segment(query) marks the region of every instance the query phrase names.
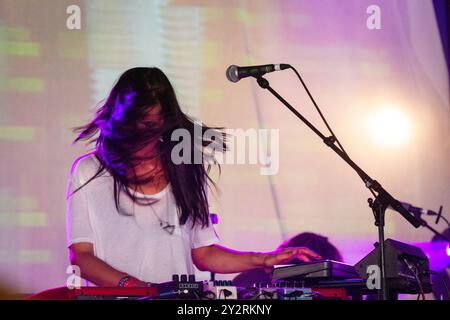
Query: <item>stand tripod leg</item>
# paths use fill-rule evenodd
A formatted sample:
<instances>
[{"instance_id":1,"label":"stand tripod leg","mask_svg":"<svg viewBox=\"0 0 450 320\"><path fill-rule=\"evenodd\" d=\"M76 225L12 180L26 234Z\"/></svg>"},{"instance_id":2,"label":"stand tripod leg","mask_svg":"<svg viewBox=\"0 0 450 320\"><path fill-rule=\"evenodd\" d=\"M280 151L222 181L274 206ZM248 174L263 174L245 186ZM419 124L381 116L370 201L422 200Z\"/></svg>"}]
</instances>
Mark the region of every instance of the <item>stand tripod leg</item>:
<instances>
[{"instance_id":1,"label":"stand tripod leg","mask_svg":"<svg viewBox=\"0 0 450 320\"><path fill-rule=\"evenodd\" d=\"M389 300L389 289L387 281L386 272L386 264L385 241L384 231L385 219L385 212L386 208L377 196L374 201L371 199L368 200L370 206L373 212L375 220L375 224L378 229L378 239L379 237L378 246L378 252L379 256L378 260L380 268L381 278L381 287L378 296L380 300Z\"/></svg>"},{"instance_id":2,"label":"stand tripod leg","mask_svg":"<svg viewBox=\"0 0 450 320\"><path fill-rule=\"evenodd\" d=\"M384 211L382 210L378 214L378 223L379 249L379 259L381 267L381 289L378 297L382 300L389 300L389 289L387 281L386 272L386 258L384 236Z\"/></svg>"}]
</instances>

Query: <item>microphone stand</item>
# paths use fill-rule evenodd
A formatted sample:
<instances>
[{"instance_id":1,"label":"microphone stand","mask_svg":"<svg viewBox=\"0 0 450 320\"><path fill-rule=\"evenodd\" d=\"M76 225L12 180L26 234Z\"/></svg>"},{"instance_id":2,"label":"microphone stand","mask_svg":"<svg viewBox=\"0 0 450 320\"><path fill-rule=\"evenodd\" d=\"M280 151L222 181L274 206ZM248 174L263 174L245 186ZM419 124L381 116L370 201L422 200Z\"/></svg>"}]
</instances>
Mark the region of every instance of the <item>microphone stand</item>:
<instances>
[{"instance_id":1,"label":"microphone stand","mask_svg":"<svg viewBox=\"0 0 450 320\"><path fill-rule=\"evenodd\" d=\"M379 248L379 262L381 265L381 287L379 293L380 299L387 300L390 298L388 285L386 275L386 265L385 242L384 236L385 214L386 208L390 206L404 217L410 223L416 228L422 225L422 222L412 215L402 206L400 202L391 195L375 180L374 180L366 173L344 152L335 144L337 138L333 135L326 137L294 108L270 86L269 81L261 76L255 77L260 87L269 91L317 135L321 138L323 142L342 158L361 178L368 189L377 193L375 199L368 199L369 206L372 210L375 220L375 224L378 228Z\"/></svg>"}]
</instances>

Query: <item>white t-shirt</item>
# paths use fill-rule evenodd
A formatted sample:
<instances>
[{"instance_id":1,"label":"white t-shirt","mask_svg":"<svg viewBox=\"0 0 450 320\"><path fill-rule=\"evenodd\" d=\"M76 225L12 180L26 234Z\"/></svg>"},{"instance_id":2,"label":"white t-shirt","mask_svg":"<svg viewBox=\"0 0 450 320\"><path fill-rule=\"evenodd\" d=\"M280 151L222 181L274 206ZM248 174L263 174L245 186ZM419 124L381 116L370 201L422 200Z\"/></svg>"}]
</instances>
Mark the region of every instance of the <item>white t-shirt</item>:
<instances>
[{"instance_id":1,"label":"white t-shirt","mask_svg":"<svg viewBox=\"0 0 450 320\"><path fill-rule=\"evenodd\" d=\"M107 172L94 179L71 196L71 192L93 177L99 168L100 163L93 154L87 154L77 159L72 168L69 181L67 204L67 220L68 246L81 242L89 242L93 244L95 256L101 259L114 268L144 281L156 283L170 281L173 274L194 274L195 270L191 255L191 249L211 245L220 241L211 223L203 229L199 223L192 229L192 220L188 220L186 224L179 226L178 211L170 184L162 191L153 195L147 195L136 193L136 196L145 198L153 204L144 206L134 203L122 190L120 198L121 214L116 210L114 199L114 186L113 177ZM174 233L170 234L162 229L158 218L175 226Z\"/></svg>"}]
</instances>

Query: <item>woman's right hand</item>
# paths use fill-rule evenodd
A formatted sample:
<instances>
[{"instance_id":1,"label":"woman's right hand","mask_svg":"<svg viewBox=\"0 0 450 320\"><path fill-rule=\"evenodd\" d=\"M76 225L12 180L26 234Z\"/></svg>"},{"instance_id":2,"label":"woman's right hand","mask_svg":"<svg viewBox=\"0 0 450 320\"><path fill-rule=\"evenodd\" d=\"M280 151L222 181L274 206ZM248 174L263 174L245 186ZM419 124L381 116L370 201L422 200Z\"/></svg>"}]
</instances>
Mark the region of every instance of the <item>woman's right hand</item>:
<instances>
[{"instance_id":1,"label":"woman's right hand","mask_svg":"<svg viewBox=\"0 0 450 320\"><path fill-rule=\"evenodd\" d=\"M119 285L119 281L127 275L126 273L115 269L104 261L95 256L94 251L93 244L86 242L74 243L69 247L71 264L78 266L81 272L81 277L98 286L105 287L115 287ZM145 282L136 279L136 280L133 286L147 286Z\"/></svg>"}]
</instances>

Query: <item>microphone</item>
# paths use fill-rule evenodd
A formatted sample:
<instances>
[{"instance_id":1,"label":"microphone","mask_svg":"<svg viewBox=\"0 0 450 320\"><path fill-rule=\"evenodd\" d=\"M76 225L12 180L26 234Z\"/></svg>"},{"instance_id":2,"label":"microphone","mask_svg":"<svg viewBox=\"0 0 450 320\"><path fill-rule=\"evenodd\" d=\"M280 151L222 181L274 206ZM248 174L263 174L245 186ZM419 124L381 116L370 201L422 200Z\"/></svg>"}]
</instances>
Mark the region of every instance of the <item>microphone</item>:
<instances>
[{"instance_id":1,"label":"microphone","mask_svg":"<svg viewBox=\"0 0 450 320\"><path fill-rule=\"evenodd\" d=\"M439 210L438 213L433 212L435 211L428 210L427 213L429 215L436 215L437 217L435 223L438 224L442 216L442 214L443 206L441 205Z\"/></svg>"},{"instance_id":2,"label":"microphone","mask_svg":"<svg viewBox=\"0 0 450 320\"><path fill-rule=\"evenodd\" d=\"M405 202L399 201L402 206L409 212L416 216L416 217L420 217L421 215L425 213L425 209L418 207L416 207L409 203Z\"/></svg>"},{"instance_id":3,"label":"microphone","mask_svg":"<svg viewBox=\"0 0 450 320\"><path fill-rule=\"evenodd\" d=\"M251 76L255 77L259 77L267 73L283 70L292 67L288 64L267 64L269 65L250 66L244 67L240 67L235 65L231 65L227 68L226 72L226 76L229 81L233 82L237 82L241 79Z\"/></svg>"}]
</instances>

